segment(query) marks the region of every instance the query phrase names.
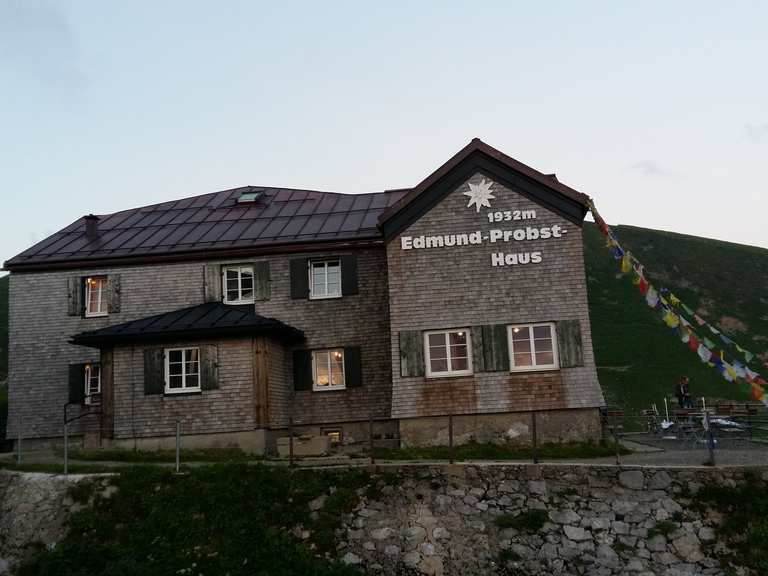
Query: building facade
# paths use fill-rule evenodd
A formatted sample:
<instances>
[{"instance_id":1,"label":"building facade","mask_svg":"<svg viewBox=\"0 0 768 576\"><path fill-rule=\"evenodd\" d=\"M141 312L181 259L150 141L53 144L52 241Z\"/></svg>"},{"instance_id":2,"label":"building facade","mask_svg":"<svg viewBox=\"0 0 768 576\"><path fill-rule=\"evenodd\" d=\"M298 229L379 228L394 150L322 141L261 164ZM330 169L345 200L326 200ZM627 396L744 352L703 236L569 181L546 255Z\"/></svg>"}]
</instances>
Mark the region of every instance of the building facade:
<instances>
[{"instance_id":1,"label":"building facade","mask_svg":"<svg viewBox=\"0 0 768 576\"><path fill-rule=\"evenodd\" d=\"M44 443L61 439L65 416L71 431L93 446L170 447L179 421L187 446L237 446L259 453L289 432L328 436L344 444L366 440L375 422L376 434L406 446L447 442L450 415L456 441L529 442L534 415L541 440L592 440L600 435L599 409L603 404L591 346L581 230L589 198L476 140L413 189L354 195L296 190L246 187L100 216L86 216L4 264L10 272L9 347L9 435Z\"/></svg>"}]
</instances>

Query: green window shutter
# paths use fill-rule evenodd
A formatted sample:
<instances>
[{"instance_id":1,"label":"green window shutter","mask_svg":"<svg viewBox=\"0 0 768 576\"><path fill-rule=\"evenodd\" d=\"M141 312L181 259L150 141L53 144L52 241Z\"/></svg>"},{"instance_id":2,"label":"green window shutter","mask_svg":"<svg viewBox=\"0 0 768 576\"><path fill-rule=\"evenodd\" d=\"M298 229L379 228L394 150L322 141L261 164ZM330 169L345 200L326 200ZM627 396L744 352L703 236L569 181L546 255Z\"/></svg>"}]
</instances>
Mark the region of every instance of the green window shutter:
<instances>
[{"instance_id":1,"label":"green window shutter","mask_svg":"<svg viewBox=\"0 0 768 576\"><path fill-rule=\"evenodd\" d=\"M400 360L400 369L402 377L417 377L424 376L424 346L422 332L418 330L412 330L408 331L399 331Z\"/></svg>"},{"instance_id":2,"label":"green window shutter","mask_svg":"<svg viewBox=\"0 0 768 576\"><path fill-rule=\"evenodd\" d=\"M113 275L109 275L107 279L107 309L109 314L119 313L121 309L121 277L118 273Z\"/></svg>"},{"instance_id":3,"label":"green window shutter","mask_svg":"<svg viewBox=\"0 0 768 576\"><path fill-rule=\"evenodd\" d=\"M311 351L307 350L293 350L293 366L294 390L299 391L312 389L312 378Z\"/></svg>"},{"instance_id":4,"label":"green window shutter","mask_svg":"<svg viewBox=\"0 0 768 576\"><path fill-rule=\"evenodd\" d=\"M485 363L485 355L483 345L483 326L472 326L470 335L472 348L472 362L473 372L486 372Z\"/></svg>"},{"instance_id":5,"label":"green window shutter","mask_svg":"<svg viewBox=\"0 0 768 576\"><path fill-rule=\"evenodd\" d=\"M204 302L217 302L223 300L222 293L222 281L221 267L216 264L205 264L203 268L203 284Z\"/></svg>"},{"instance_id":6,"label":"green window shutter","mask_svg":"<svg viewBox=\"0 0 768 576\"><path fill-rule=\"evenodd\" d=\"M507 326L503 324L485 325L481 326L484 363L485 371L508 371L510 367L507 333Z\"/></svg>"},{"instance_id":7,"label":"green window shutter","mask_svg":"<svg viewBox=\"0 0 768 576\"><path fill-rule=\"evenodd\" d=\"M351 295L358 294L358 277L357 256L353 255L346 255L341 257L341 285L343 295Z\"/></svg>"},{"instance_id":8,"label":"green window shutter","mask_svg":"<svg viewBox=\"0 0 768 576\"><path fill-rule=\"evenodd\" d=\"M145 395L150 395L163 394L165 387L165 356L163 348L148 348L144 350L144 391Z\"/></svg>"},{"instance_id":9,"label":"green window shutter","mask_svg":"<svg viewBox=\"0 0 768 576\"><path fill-rule=\"evenodd\" d=\"M219 388L218 361L218 346L206 344L200 346L201 372L200 370L201 386L201 390L213 390Z\"/></svg>"},{"instance_id":10,"label":"green window shutter","mask_svg":"<svg viewBox=\"0 0 768 576\"><path fill-rule=\"evenodd\" d=\"M308 259L304 258L290 260L291 299L307 299L309 296L309 282Z\"/></svg>"},{"instance_id":11,"label":"green window shutter","mask_svg":"<svg viewBox=\"0 0 768 576\"><path fill-rule=\"evenodd\" d=\"M67 314L70 316L82 316L84 313L84 282L82 277L69 277L67 280Z\"/></svg>"},{"instance_id":12,"label":"green window shutter","mask_svg":"<svg viewBox=\"0 0 768 576\"><path fill-rule=\"evenodd\" d=\"M559 365L561 368L576 367L584 365L582 340L581 335L581 329L579 320L563 320L556 323Z\"/></svg>"},{"instance_id":13,"label":"green window shutter","mask_svg":"<svg viewBox=\"0 0 768 576\"><path fill-rule=\"evenodd\" d=\"M253 263L254 279L254 299L257 301L263 301L271 299L271 287L270 266L269 261L258 261Z\"/></svg>"},{"instance_id":14,"label":"green window shutter","mask_svg":"<svg viewBox=\"0 0 768 576\"><path fill-rule=\"evenodd\" d=\"M357 346L344 347L344 354L345 386L348 388L353 388L362 386L361 348Z\"/></svg>"},{"instance_id":15,"label":"green window shutter","mask_svg":"<svg viewBox=\"0 0 768 576\"><path fill-rule=\"evenodd\" d=\"M85 396L85 364L71 364L69 367L69 389L68 400L70 404L83 404Z\"/></svg>"}]
</instances>

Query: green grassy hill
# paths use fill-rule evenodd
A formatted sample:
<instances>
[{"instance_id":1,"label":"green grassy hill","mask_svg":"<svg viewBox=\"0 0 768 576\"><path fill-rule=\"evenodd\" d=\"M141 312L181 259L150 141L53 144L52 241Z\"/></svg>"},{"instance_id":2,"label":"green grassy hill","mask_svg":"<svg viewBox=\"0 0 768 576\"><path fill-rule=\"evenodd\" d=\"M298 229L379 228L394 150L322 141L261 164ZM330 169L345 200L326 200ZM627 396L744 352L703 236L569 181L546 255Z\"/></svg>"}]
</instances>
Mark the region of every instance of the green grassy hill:
<instances>
[{"instance_id":1,"label":"green grassy hill","mask_svg":"<svg viewBox=\"0 0 768 576\"><path fill-rule=\"evenodd\" d=\"M661 410L665 394L671 396L680 374L690 375L692 396L716 399L747 400L750 396L743 386L726 382L718 373L701 362L660 319L659 313L650 309L629 276L620 276L619 264L605 247L604 239L595 225L587 224L585 228L585 246L592 331L600 381L608 404L635 412L655 402ZM666 287L706 319L743 346L762 357L753 359L751 367L757 371L768 358L768 296L763 292L768 280L768 250L696 237L626 226L618 226L613 228L623 246L632 252L644 264L648 278L657 288Z\"/></svg>"}]
</instances>

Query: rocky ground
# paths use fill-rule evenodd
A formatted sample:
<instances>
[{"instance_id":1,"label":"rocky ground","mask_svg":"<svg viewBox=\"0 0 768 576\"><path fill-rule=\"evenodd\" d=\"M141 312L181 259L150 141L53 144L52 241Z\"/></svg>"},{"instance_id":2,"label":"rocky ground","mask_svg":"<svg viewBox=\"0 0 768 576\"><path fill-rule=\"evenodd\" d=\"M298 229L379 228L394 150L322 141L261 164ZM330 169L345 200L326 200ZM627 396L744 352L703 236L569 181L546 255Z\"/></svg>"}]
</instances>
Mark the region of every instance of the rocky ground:
<instances>
[{"instance_id":1,"label":"rocky ground","mask_svg":"<svg viewBox=\"0 0 768 576\"><path fill-rule=\"evenodd\" d=\"M693 507L693 496L704 482L736 484L741 479L741 469L627 469L577 466L452 466L409 471L384 483L376 499L364 499L356 510L344 519L344 528L338 532L340 557L348 564L359 565L368 573L395 574L419 573L428 575L473 574L642 575L697 575L748 574L748 570L730 564L728 547L716 538L716 528L723 519L717 512ZM530 510L543 510L543 523L540 527L503 527L512 516L531 515Z\"/></svg>"}]
</instances>

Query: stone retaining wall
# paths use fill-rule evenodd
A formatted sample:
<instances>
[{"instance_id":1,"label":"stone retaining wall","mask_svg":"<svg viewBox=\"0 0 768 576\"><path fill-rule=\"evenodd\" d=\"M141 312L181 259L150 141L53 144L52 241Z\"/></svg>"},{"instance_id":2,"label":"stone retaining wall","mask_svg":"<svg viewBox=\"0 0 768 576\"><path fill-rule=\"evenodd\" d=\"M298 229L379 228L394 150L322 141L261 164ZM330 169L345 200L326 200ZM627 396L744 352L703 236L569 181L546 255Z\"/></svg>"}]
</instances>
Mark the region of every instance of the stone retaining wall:
<instances>
[{"instance_id":1,"label":"stone retaining wall","mask_svg":"<svg viewBox=\"0 0 768 576\"><path fill-rule=\"evenodd\" d=\"M67 515L83 506L68 496L68 489L86 478L97 479L97 489L100 482L106 483L105 475L73 475L65 476L39 473L23 473L0 470L0 574L4 573L34 545L54 546L64 535L64 525Z\"/></svg>"},{"instance_id":2,"label":"stone retaining wall","mask_svg":"<svg viewBox=\"0 0 768 576\"><path fill-rule=\"evenodd\" d=\"M748 574L743 568L732 566L728 573L722 559L729 552L723 543L716 541L716 529L722 518L716 511L699 512L692 507L690 496L706 483L736 485L744 480L745 469L670 468L666 469L541 465L448 466L395 468L397 475L380 482L378 499L363 499L357 509L344 518L344 527L338 532L340 556L345 563L359 565L369 574L495 574L620 575L695 575ZM529 510L543 510L547 519L541 529L533 531L497 527L497 516L514 516ZM768 481L768 468L755 471Z\"/></svg>"}]
</instances>

